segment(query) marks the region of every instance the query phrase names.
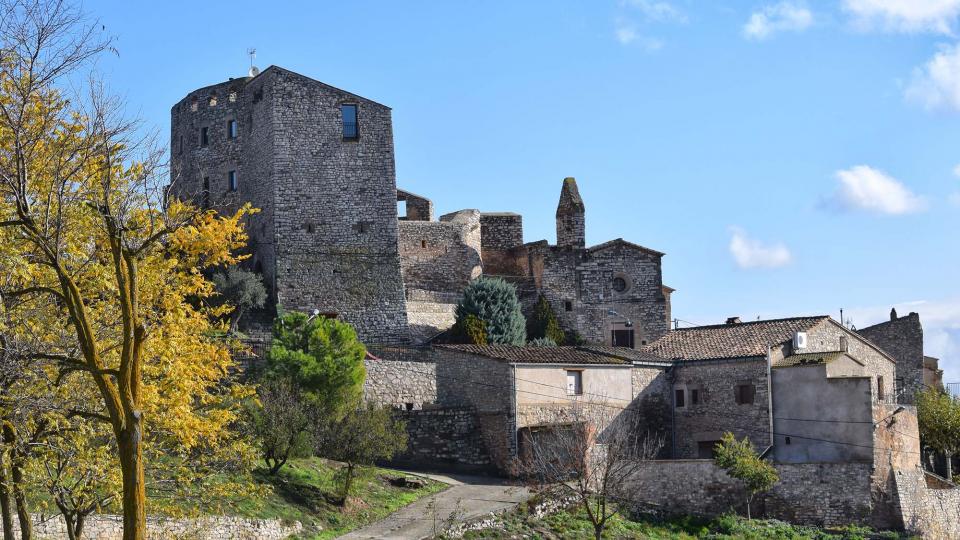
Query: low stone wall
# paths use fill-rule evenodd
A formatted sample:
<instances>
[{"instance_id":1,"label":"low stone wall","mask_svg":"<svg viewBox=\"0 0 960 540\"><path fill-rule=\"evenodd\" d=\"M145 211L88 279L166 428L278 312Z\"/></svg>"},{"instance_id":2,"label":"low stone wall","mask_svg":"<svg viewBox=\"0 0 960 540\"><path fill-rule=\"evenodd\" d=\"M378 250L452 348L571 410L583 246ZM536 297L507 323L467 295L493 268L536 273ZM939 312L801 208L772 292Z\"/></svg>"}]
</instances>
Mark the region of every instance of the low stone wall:
<instances>
[{"instance_id":1,"label":"low stone wall","mask_svg":"<svg viewBox=\"0 0 960 540\"><path fill-rule=\"evenodd\" d=\"M261 520L219 516L193 519L148 518L147 538L159 540L282 540L301 532L303 527L301 523L285 524L279 520ZM86 540L121 540L123 536L122 517L113 515L95 515L88 518L84 525L82 537ZM66 525L60 516L46 516L34 515L34 537L38 540L60 540L67 538ZM18 523L14 520L15 530L19 536Z\"/></svg>"},{"instance_id":2,"label":"low stone wall","mask_svg":"<svg viewBox=\"0 0 960 540\"><path fill-rule=\"evenodd\" d=\"M492 464L475 410L468 407L426 409L396 412L398 418L406 422L408 438L408 450L391 461L392 465L435 470L448 470L462 472L495 472L495 468Z\"/></svg>"},{"instance_id":3,"label":"low stone wall","mask_svg":"<svg viewBox=\"0 0 960 540\"><path fill-rule=\"evenodd\" d=\"M781 480L770 492L756 497L752 509L755 515L776 518L795 523L819 526L831 526L867 522L871 514L871 463L824 464L776 464ZM731 478L710 460L668 460L645 462L631 479L624 494L637 510L653 510L668 514L689 514L711 516L734 510L742 514L745 508L746 493L740 482Z\"/></svg>"}]
</instances>

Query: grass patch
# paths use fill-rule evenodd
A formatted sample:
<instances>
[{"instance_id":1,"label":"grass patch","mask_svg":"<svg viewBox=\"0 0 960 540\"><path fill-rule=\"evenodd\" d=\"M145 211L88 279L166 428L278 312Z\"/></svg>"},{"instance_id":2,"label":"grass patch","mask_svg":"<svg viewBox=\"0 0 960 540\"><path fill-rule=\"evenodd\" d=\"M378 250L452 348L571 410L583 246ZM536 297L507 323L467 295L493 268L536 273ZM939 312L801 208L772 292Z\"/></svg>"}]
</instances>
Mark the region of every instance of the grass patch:
<instances>
[{"instance_id":1,"label":"grass patch","mask_svg":"<svg viewBox=\"0 0 960 540\"><path fill-rule=\"evenodd\" d=\"M732 515L721 516L711 520L688 517L663 520L641 518L633 519L618 515L609 520L603 535L605 539L682 540L853 540L902 539L900 534L888 532L877 532L867 528L854 526L829 530L792 525L776 520L750 520ZM541 518L535 518L522 506L515 511L503 515L498 525L491 528L466 532L462 538L469 540L512 539L569 540L595 538L592 524L581 507L577 506L553 513Z\"/></svg>"},{"instance_id":2,"label":"grass patch","mask_svg":"<svg viewBox=\"0 0 960 540\"><path fill-rule=\"evenodd\" d=\"M374 522L413 502L421 497L444 490L448 485L427 479L425 487L413 489L393 486L387 479L391 477L407 476L402 472L381 468L372 468L363 472L355 482L354 492L345 507L335 505L336 484L334 477L340 465L320 458L291 459L275 477L260 469L253 472L253 480L266 488L263 494L223 500L223 513L242 517L264 519L278 519L288 523L300 521L305 527L301 539L318 540L332 538Z\"/></svg>"}]
</instances>

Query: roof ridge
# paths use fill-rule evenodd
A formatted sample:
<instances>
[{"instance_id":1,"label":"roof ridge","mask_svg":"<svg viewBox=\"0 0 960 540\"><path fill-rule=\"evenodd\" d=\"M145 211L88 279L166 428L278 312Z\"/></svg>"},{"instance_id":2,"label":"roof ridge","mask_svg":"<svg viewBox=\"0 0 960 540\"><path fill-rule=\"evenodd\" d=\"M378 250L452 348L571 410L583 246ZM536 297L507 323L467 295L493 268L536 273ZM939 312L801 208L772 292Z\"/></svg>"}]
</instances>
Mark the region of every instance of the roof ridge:
<instances>
[{"instance_id":1,"label":"roof ridge","mask_svg":"<svg viewBox=\"0 0 960 540\"><path fill-rule=\"evenodd\" d=\"M732 324L721 323L717 324L674 329L673 332L679 332L703 329L726 328L734 328L752 325L757 325L767 323L771 323L809 319L812 320L823 320L831 317L828 315L813 315L809 316L801 316L772 319L768 319L755 321L750 321Z\"/></svg>"}]
</instances>

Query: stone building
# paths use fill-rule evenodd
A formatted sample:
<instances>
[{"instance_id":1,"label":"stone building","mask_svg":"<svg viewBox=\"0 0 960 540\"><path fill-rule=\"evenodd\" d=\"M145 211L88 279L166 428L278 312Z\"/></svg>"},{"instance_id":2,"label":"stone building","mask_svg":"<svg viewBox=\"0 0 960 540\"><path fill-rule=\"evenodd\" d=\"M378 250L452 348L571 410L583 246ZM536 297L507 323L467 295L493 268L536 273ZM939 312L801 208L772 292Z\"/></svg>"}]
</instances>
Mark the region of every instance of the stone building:
<instances>
[{"instance_id":1,"label":"stone building","mask_svg":"<svg viewBox=\"0 0 960 540\"><path fill-rule=\"evenodd\" d=\"M398 241L397 201L391 110L386 106L273 65L259 73L194 90L171 108L171 184L167 195L189 200L204 207L230 209L247 202L261 210L249 219L251 267L262 274L270 292L272 307L310 312L314 310L346 320L355 326L362 339L371 342L407 342L409 337Z\"/></svg>"},{"instance_id":2,"label":"stone building","mask_svg":"<svg viewBox=\"0 0 960 540\"><path fill-rule=\"evenodd\" d=\"M903 395L902 401L906 403L914 403L914 394L924 388L924 370L923 331L919 316L915 311L903 317L898 317L895 309L891 309L890 320L868 327L856 331L878 345L896 359L897 365L897 379L898 387Z\"/></svg>"}]
</instances>

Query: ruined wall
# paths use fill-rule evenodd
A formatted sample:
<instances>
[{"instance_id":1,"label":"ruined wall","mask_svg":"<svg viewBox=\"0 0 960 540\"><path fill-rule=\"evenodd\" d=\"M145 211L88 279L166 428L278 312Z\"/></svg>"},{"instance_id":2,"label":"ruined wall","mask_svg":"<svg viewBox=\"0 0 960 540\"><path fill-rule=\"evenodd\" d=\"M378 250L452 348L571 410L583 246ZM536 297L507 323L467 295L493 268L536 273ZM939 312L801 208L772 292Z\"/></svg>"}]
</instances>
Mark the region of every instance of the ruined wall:
<instances>
[{"instance_id":1,"label":"ruined wall","mask_svg":"<svg viewBox=\"0 0 960 540\"><path fill-rule=\"evenodd\" d=\"M481 275L481 238L480 215L477 210L464 210L442 216L440 222L420 221L399 221L399 244L402 276L406 288L455 294L461 294L469 281Z\"/></svg>"},{"instance_id":2,"label":"ruined wall","mask_svg":"<svg viewBox=\"0 0 960 540\"><path fill-rule=\"evenodd\" d=\"M397 217L402 220L419 221L433 221L433 203L429 199L414 194L407 191L398 189L397 192L397 200L405 202L406 211L405 215Z\"/></svg>"},{"instance_id":3,"label":"ruined wall","mask_svg":"<svg viewBox=\"0 0 960 540\"><path fill-rule=\"evenodd\" d=\"M926 474L919 467L899 472L894 477L896 495L900 510L903 528L911 533L921 535L924 539L949 540L960 538L960 488L938 482L932 482L928 485Z\"/></svg>"},{"instance_id":4,"label":"ruined wall","mask_svg":"<svg viewBox=\"0 0 960 540\"><path fill-rule=\"evenodd\" d=\"M756 495L752 508L754 515L780 519L794 523L818 526L844 525L869 521L872 509L869 463L831 464L776 464L781 480L769 493ZM732 479L709 460L679 460L675 461L652 461L643 463L628 483L625 493L636 509L645 511L654 510L670 515L682 515L687 514L713 516L732 511L744 513L746 494L740 482Z\"/></svg>"},{"instance_id":5,"label":"ruined wall","mask_svg":"<svg viewBox=\"0 0 960 540\"><path fill-rule=\"evenodd\" d=\"M749 437L757 451L762 451L771 445L766 360L762 357L752 359L723 361L693 361L679 364L674 370L673 392L671 396L671 403L675 403L675 392L679 389L685 390L685 407L673 407L674 439L674 457L689 459L701 457L701 451L709 451L708 444L719 440L724 432L729 431L735 434L738 438ZM750 384L754 387L753 403L737 403L736 394L737 385ZM693 404L692 390L697 390L699 403Z\"/></svg>"},{"instance_id":6,"label":"ruined wall","mask_svg":"<svg viewBox=\"0 0 960 540\"><path fill-rule=\"evenodd\" d=\"M914 394L924 388L923 375L923 331L918 314L913 312L906 316L858 330L857 333L865 337L889 354L896 360L896 377L902 380L902 394L901 403L914 404Z\"/></svg>"},{"instance_id":7,"label":"ruined wall","mask_svg":"<svg viewBox=\"0 0 960 540\"><path fill-rule=\"evenodd\" d=\"M523 259L526 255L522 253L523 237L522 215L513 213L491 213L483 212L480 217L482 241L482 256L484 273L490 275L523 275Z\"/></svg>"}]
</instances>

